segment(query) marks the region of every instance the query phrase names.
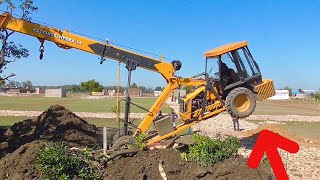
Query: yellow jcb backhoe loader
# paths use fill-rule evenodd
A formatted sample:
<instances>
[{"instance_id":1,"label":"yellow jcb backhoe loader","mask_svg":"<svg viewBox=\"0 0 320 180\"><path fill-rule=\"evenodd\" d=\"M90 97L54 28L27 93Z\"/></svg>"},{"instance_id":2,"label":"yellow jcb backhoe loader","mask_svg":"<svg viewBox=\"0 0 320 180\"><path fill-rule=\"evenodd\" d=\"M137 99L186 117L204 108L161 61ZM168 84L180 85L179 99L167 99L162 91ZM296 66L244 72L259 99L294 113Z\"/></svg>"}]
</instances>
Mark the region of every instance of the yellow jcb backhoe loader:
<instances>
[{"instance_id":1,"label":"yellow jcb backhoe loader","mask_svg":"<svg viewBox=\"0 0 320 180\"><path fill-rule=\"evenodd\" d=\"M40 42L40 59L43 58L45 41L49 41L53 42L59 47L65 49L76 49L101 56L100 65L107 58L112 59L125 64L129 72L128 83L128 87L130 87L131 72L138 67L161 74L168 83L161 94L150 109L138 127L131 135L136 136L141 133L146 133L150 125L154 122L157 130L156 134L148 140L148 145L150 145L175 135L187 128L201 121L212 117L226 110L233 116L243 118L248 116L254 111L256 104L256 100L262 101L274 95L275 92L272 80L263 80L259 67L248 49L246 41L228 44L214 49L205 53L206 62L205 71L199 75L188 78L176 77L174 72L179 71L182 65L180 61L173 61L170 63L163 61L161 57L157 59L152 58L129 51L110 45L107 40L106 44L71 33L66 30L62 30L45 26L13 17L9 13L5 13L0 16L0 25L1 31L10 30L38 38ZM181 86L194 87L194 91L182 98L179 115L183 123L173 128L170 121L166 118L155 121L156 117L162 106L171 95L173 91ZM130 134L127 130L131 99L127 94L123 136ZM217 73L212 73L213 67L217 67Z\"/></svg>"}]
</instances>

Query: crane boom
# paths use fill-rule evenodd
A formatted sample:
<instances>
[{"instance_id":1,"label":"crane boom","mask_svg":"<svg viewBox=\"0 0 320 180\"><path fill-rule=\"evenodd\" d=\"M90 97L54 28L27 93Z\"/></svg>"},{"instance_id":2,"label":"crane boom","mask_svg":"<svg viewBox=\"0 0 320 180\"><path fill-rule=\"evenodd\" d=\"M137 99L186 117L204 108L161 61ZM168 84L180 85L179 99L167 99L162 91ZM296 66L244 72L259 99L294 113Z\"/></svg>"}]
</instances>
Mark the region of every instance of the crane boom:
<instances>
[{"instance_id":1,"label":"crane boom","mask_svg":"<svg viewBox=\"0 0 320 180\"><path fill-rule=\"evenodd\" d=\"M100 42L90 39L68 32L68 30L61 30L56 28L52 28L24 20L20 19L14 17L8 13L5 13L0 16L0 27L3 29L7 29L34 37L37 37L43 46L44 41L50 41L55 43L59 47L65 49L69 49L73 48L93 54L110 59L112 59L123 63L127 63L127 61L135 61L138 67L151 71L159 73L168 81L173 75L175 71L180 69L175 69L172 63L166 62L142 55L116 47L111 45L107 42L104 44Z\"/></svg>"}]
</instances>

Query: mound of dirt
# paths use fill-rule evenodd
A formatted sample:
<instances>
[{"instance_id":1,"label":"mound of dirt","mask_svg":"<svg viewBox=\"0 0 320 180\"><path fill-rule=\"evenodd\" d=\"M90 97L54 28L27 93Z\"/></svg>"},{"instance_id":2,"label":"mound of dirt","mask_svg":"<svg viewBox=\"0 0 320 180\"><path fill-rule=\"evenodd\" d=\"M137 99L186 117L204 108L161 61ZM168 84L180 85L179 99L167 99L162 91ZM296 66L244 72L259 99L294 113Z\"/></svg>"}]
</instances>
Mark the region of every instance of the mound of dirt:
<instances>
[{"instance_id":1,"label":"mound of dirt","mask_svg":"<svg viewBox=\"0 0 320 180\"><path fill-rule=\"evenodd\" d=\"M299 144L303 143L303 139L286 130L280 125L276 124L266 124L268 125L264 125L257 127L259 128L254 129L241 133L241 145L249 149L252 149L254 145L255 144L260 132L263 130L268 130L278 134L282 136L292 140L296 142L299 142Z\"/></svg>"},{"instance_id":2,"label":"mound of dirt","mask_svg":"<svg viewBox=\"0 0 320 180\"><path fill-rule=\"evenodd\" d=\"M97 127L88 123L64 107L59 105L54 105L37 117L33 119L27 119L21 122L16 123L3 133L0 137L0 152L12 152L23 144L38 140L44 139L52 141L61 141L70 146L84 146L93 147L101 145L101 133Z\"/></svg>"},{"instance_id":3,"label":"mound of dirt","mask_svg":"<svg viewBox=\"0 0 320 180\"><path fill-rule=\"evenodd\" d=\"M0 177L4 178L13 179L40 179L40 173L37 169L36 166L36 162L34 157L39 150L41 145L38 141L33 141L35 142L25 144L7 156L1 159L0 160Z\"/></svg>"},{"instance_id":4,"label":"mound of dirt","mask_svg":"<svg viewBox=\"0 0 320 180\"><path fill-rule=\"evenodd\" d=\"M166 149L162 150L156 150L139 152L138 154L132 157L121 158L112 164L108 164L104 170L103 179L113 180L114 179L141 179L145 180L150 179L162 179L159 169L160 162L168 179L215 179L219 180L226 179L265 179L267 180L270 174L270 169L262 165L257 169L249 169L247 166L247 160L241 156L234 157L227 159L212 166L203 167L193 162L189 162L183 161L180 157L180 153L178 150L170 149ZM38 140L30 143L26 143L4 158L0 159L0 177L7 177L10 179L41 179L41 174L36 166L35 154L38 152L42 145Z\"/></svg>"},{"instance_id":5,"label":"mound of dirt","mask_svg":"<svg viewBox=\"0 0 320 180\"><path fill-rule=\"evenodd\" d=\"M262 165L257 169L249 169L247 165L247 160L241 156L233 157L209 167L203 167L193 162L189 162L183 161L180 157L180 152L172 149L166 149L164 150L157 150L141 152L134 156L120 159L113 164L111 164L105 169L104 178L112 180L113 179L162 179L159 170L159 164L161 163L168 179L251 179L268 179L270 174L270 169Z\"/></svg>"},{"instance_id":6,"label":"mound of dirt","mask_svg":"<svg viewBox=\"0 0 320 180\"><path fill-rule=\"evenodd\" d=\"M69 146L101 148L102 140L102 136L100 130L95 126L90 124L62 106L58 105L54 105L37 117L33 119L27 119L12 126L4 132L0 132L0 155L4 152L11 153L0 159L0 177L7 177L10 179L40 179L41 175L36 166L35 156L41 147L40 140L57 141L62 142ZM257 169L249 169L247 165L247 160L241 156L233 157L209 167L202 167L195 163L182 161L179 150L169 149L164 150L142 151L132 157L121 158L117 160L112 164L108 164L104 171L104 179L162 179L159 169L159 164L161 164L168 179L268 179L270 173L270 169L262 165Z\"/></svg>"}]
</instances>

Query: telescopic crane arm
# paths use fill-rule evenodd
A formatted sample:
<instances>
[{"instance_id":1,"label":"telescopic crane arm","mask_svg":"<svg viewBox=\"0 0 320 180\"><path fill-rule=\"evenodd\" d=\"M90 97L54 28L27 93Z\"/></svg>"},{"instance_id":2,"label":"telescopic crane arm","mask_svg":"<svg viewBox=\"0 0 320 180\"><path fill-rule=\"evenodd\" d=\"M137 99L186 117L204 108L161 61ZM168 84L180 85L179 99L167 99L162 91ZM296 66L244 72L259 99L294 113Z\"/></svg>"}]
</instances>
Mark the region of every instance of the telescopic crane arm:
<instances>
[{"instance_id":1,"label":"telescopic crane arm","mask_svg":"<svg viewBox=\"0 0 320 180\"><path fill-rule=\"evenodd\" d=\"M103 58L107 58L115 60L123 63L127 63L127 61L135 61L138 67L151 71L159 73L165 78L167 83L173 75L175 71L180 69L181 66L175 69L173 63L176 63L177 61L170 63L159 60L142 55L113 46L108 43L108 41L104 44L100 42L90 39L74 34L68 32L68 30L61 30L56 28L52 28L31 22L20 19L14 17L8 13L5 13L0 16L0 26L2 30L7 29L34 37L38 38L41 43L40 50L40 59L42 59L44 49L43 45L45 41L50 41L55 43L59 47L65 49L69 49L73 48L93 54L101 56L101 63L103 62Z\"/></svg>"}]
</instances>

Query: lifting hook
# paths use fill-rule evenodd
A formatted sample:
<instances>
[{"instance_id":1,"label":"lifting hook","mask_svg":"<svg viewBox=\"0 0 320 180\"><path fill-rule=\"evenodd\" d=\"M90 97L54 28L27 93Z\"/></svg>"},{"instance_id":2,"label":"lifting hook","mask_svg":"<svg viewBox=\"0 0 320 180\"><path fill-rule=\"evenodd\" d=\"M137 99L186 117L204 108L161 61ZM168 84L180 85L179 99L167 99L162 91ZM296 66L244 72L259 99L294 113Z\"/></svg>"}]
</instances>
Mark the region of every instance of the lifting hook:
<instances>
[{"instance_id":1,"label":"lifting hook","mask_svg":"<svg viewBox=\"0 0 320 180\"><path fill-rule=\"evenodd\" d=\"M42 41L39 49L40 55L39 59L40 58L41 61L43 58L43 54L45 49L44 48L43 42Z\"/></svg>"},{"instance_id":2,"label":"lifting hook","mask_svg":"<svg viewBox=\"0 0 320 180\"><path fill-rule=\"evenodd\" d=\"M106 61L105 56L106 49L109 44L109 40L107 38L106 40L106 45L105 43L104 47L100 60L100 64L103 64L104 61Z\"/></svg>"}]
</instances>

